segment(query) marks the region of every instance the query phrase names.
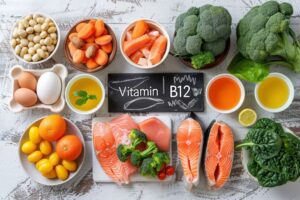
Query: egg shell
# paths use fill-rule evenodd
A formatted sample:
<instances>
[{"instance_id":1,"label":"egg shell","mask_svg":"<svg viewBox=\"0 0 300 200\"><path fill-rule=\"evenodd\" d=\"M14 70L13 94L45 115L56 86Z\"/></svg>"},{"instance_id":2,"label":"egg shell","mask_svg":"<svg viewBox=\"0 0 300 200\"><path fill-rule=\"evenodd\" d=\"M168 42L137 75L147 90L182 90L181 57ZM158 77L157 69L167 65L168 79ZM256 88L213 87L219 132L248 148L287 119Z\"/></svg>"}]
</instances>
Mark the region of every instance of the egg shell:
<instances>
[{"instance_id":1,"label":"egg shell","mask_svg":"<svg viewBox=\"0 0 300 200\"><path fill-rule=\"evenodd\" d=\"M57 101L60 96L61 90L61 81L59 77L53 72L45 72L45 73L41 75L37 83L37 95L40 101L44 104L53 104Z\"/></svg>"},{"instance_id":2,"label":"egg shell","mask_svg":"<svg viewBox=\"0 0 300 200\"><path fill-rule=\"evenodd\" d=\"M21 88L27 88L31 90L36 91L37 82L36 77L32 74L28 72L22 72L19 77L18 79L18 83Z\"/></svg>"},{"instance_id":3,"label":"egg shell","mask_svg":"<svg viewBox=\"0 0 300 200\"><path fill-rule=\"evenodd\" d=\"M14 97L15 101L23 106L28 107L30 107L36 104L37 100L37 96L35 92L27 88L18 88L14 93Z\"/></svg>"}]
</instances>

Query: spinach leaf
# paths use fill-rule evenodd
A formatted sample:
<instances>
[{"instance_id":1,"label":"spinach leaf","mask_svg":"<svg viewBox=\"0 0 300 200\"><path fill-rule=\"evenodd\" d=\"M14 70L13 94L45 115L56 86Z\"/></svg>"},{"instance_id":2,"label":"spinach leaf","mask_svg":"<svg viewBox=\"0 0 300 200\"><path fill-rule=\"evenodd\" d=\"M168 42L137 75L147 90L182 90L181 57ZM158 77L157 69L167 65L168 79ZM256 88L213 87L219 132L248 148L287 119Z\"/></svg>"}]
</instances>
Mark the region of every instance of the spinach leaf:
<instances>
[{"instance_id":1,"label":"spinach leaf","mask_svg":"<svg viewBox=\"0 0 300 200\"><path fill-rule=\"evenodd\" d=\"M262 118L258 120L257 121L252 127L253 130L253 128L256 129L264 129L273 130L280 135L284 134L284 131L281 125L268 118Z\"/></svg>"},{"instance_id":2,"label":"spinach leaf","mask_svg":"<svg viewBox=\"0 0 300 200\"><path fill-rule=\"evenodd\" d=\"M249 172L252 176L256 177L256 176L258 172L261 168L259 164L255 161L253 154L254 153L250 153L249 162L248 160L247 167Z\"/></svg>"},{"instance_id":3,"label":"spinach leaf","mask_svg":"<svg viewBox=\"0 0 300 200\"><path fill-rule=\"evenodd\" d=\"M260 82L261 81L268 76L269 72L269 66L265 64L256 62L245 58L239 53L234 57L228 68L228 71L232 74L241 79L254 83Z\"/></svg>"},{"instance_id":4,"label":"spinach leaf","mask_svg":"<svg viewBox=\"0 0 300 200\"><path fill-rule=\"evenodd\" d=\"M299 176L300 171L299 167L300 167L297 159L293 155L286 153L281 160L282 172L285 176L285 179L288 180L292 181L296 181Z\"/></svg>"},{"instance_id":5,"label":"spinach leaf","mask_svg":"<svg viewBox=\"0 0 300 200\"><path fill-rule=\"evenodd\" d=\"M264 187L273 187L281 185L286 183L287 181L284 174L270 171L262 168L262 169L259 170L256 177L257 177L259 184Z\"/></svg>"},{"instance_id":6,"label":"spinach leaf","mask_svg":"<svg viewBox=\"0 0 300 200\"><path fill-rule=\"evenodd\" d=\"M281 161L283 157L285 154L285 153L281 148L281 151L274 157L267 159L260 156L260 154L253 155L254 159L260 167L265 169L271 171L279 173L283 172L282 171L282 165Z\"/></svg>"}]
</instances>

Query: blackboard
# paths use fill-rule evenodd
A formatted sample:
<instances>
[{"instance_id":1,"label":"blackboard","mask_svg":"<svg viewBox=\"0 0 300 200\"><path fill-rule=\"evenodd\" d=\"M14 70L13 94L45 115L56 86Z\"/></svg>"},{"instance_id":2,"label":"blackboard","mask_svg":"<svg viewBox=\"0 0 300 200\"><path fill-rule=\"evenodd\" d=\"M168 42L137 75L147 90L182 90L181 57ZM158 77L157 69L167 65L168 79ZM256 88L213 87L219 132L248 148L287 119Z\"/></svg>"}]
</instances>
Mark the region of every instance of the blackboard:
<instances>
[{"instance_id":1,"label":"blackboard","mask_svg":"<svg viewBox=\"0 0 300 200\"><path fill-rule=\"evenodd\" d=\"M204 111L204 86L203 73L151 73L127 74L121 73L123 74L108 74L108 102L109 112L188 112L192 111L196 112L200 112Z\"/></svg>"}]
</instances>

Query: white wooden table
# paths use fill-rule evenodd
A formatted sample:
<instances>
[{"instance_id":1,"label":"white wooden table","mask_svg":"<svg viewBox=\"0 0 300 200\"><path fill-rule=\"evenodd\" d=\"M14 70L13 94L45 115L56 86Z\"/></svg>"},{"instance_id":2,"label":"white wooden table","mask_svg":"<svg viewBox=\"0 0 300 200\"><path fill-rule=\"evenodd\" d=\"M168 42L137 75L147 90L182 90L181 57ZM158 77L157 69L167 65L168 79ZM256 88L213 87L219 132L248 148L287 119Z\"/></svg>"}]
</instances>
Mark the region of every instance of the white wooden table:
<instances>
[{"instance_id":1,"label":"white wooden table","mask_svg":"<svg viewBox=\"0 0 300 200\"><path fill-rule=\"evenodd\" d=\"M209 3L224 6L229 10L233 18L233 26L232 41L235 41L235 29L237 21L253 6L262 2L261 0L157 0L70 0L66 1L58 0L0 0L0 88L1 92L0 107L0 199L72 199L76 198L89 199L172 199L243 199L299 199L300 180L294 183L289 183L283 186L272 189L261 188L245 173L241 165L239 152L236 152L231 178L224 188L218 191L207 191L203 185L195 189L190 193L185 190L181 181L182 173L180 167L177 167L177 178L175 183L167 185L157 184L137 184L121 187L114 184L97 184L93 182L91 169L81 181L67 188L54 188L42 186L31 180L23 171L18 160L17 151L19 138L26 127L34 120L51 113L45 110L33 110L15 114L9 111L7 103L11 95L10 91L11 83L8 77L8 71L15 64L23 64L14 58L9 49L9 35L12 24L20 17L31 12L43 12L49 14L58 22L62 35L63 40L66 33L75 22L84 18L98 17L102 18L112 26L118 38L124 26L136 18L151 18L163 24L172 37L176 17L191 6L199 6ZM257 110L259 116L271 117L300 134L300 81L299 76L284 68L271 68L275 71L279 71L289 76L295 85L296 97L291 107L287 111L273 115L261 111L254 101L253 90L255 85L245 83L247 96L244 107L251 107ZM237 140L243 139L247 130L241 127L237 121L237 114L225 115L215 113L206 106L204 113L198 113L200 117L205 123L205 128L212 119L224 120L232 126ZM107 112L107 103L96 115L80 116L66 108L61 114L75 122L84 134L87 141L91 139L91 119L96 116L111 116ZM109 72L146 72L128 65L119 51L114 61L108 68L94 74L105 83ZM189 72L193 71L179 62L176 58L169 56L164 64L148 72ZM45 64L37 66L24 66L30 68L45 68L50 67L55 63L62 63L68 66L69 74L68 79L81 72L76 71L67 64L63 54L62 44L54 58ZM205 71L205 82L218 73L226 72L226 67L236 50L234 42L232 42L230 53L226 60L218 67ZM295 13L292 20L292 24L298 34L300 33L300 6L298 0L288 0L294 5ZM186 115L185 113L172 113L174 129Z\"/></svg>"}]
</instances>

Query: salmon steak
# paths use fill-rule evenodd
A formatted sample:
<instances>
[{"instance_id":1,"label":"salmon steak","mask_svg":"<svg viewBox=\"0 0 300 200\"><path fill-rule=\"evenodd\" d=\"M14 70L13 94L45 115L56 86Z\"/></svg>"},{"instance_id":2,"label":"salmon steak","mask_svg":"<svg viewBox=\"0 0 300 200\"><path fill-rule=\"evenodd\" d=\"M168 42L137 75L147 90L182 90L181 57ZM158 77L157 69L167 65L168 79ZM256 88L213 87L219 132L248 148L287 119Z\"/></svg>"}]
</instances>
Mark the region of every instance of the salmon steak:
<instances>
[{"instance_id":1,"label":"salmon steak","mask_svg":"<svg viewBox=\"0 0 300 200\"><path fill-rule=\"evenodd\" d=\"M184 179L185 185L188 190L191 190L193 186L197 186L199 182L199 172L201 156L202 152L203 140L203 134L201 126L199 122L192 118L188 118L182 121L177 131L177 137L176 135L177 143L178 153L181 165L183 169L184 175Z\"/></svg>"},{"instance_id":2,"label":"salmon steak","mask_svg":"<svg viewBox=\"0 0 300 200\"><path fill-rule=\"evenodd\" d=\"M93 136L93 143L96 156L102 168L106 174L108 176L115 182L118 184L128 184L130 181L130 175L136 172L137 168L131 164L129 160L125 162L121 162L118 157L116 151L119 144L128 142L128 135L131 130L138 127L138 126L134 121L129 115L122 115L108 122L97 122L93 124L92 132Z\"/></svg>"},{"instance_id":3,"label":"salmon steak","mask_svg":"<svg viewBox=\"0 0 300 200\"><path fill-rule=\"evenodd\" d=\"M228 179L229 179L232 167L234 152L234 137L231 129L228 125L223 122L217 121L212 126L208 137L205 155L205 160L204 164L205 170L205 174L207 178L209 186L214 189L218 189L224 186Z\"/></svg>"}]
</instances>

